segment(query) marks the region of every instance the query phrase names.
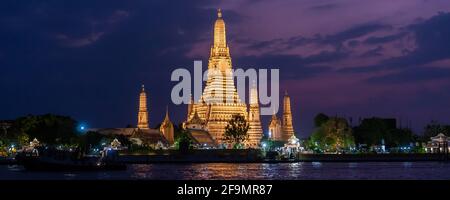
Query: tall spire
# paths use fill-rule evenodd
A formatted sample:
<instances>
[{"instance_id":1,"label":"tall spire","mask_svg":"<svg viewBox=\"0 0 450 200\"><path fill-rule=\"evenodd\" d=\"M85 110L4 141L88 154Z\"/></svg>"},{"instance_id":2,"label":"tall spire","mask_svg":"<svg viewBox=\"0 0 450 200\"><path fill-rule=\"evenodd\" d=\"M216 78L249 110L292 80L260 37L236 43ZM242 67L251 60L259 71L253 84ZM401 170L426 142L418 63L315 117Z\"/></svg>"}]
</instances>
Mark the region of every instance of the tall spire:
<instances>
[{"instance_id":1,"label":"tall spire","mask_svg":"<svg viewBox=\"0 0 450 200\"><path fill-rule=\"evenodd\" d=\"M283 130L283 140L286 141L293 135L294 135L294 131L292 121L291 104L289 94L288 96L287 91L285 91L283 110L283 118L282 122Z\"/></svg>"},{"instance_id":2,"label":"tall spire","mask_svg":"<svg viewBox=\"0 0 450 200\"><path fill-rule=\"evenodd\" d=\"M168 144L173 144L174 142L174 127L172 122L170 121L169 117L168 106L166 106L166 113L164 121L161 124L160 128L160 132L162 132L164 136L167 140L170 143Z\"/></svg>"},{"instance_id":3,"label":"tall spire","mask_svg":"<svg viewBox=\"0 0 450 200\"><path fill-rule=\"evenodd\" d=\"M168 106L166 106L166 113L164 121L170 121L169 117Z\"/></svg>"},{"instance_id":4,"label":"tall spire","mask_svg":"<svg viewBox=\"0 0 450 200\"><path fill-rule=\"evenodd\" d=\"M141 129L148 129L149 127L148 119L147 100L147 96L146 94L144 85L142 85L142 88L140 93L139 102L138 122L138 126L137 127Z\"/></svg>"},{"instance_id":5,"label":"tall spire","mask_svg":"<svg viewBox=\"0 0 450 200\"><path fill-rule=\"evenodd\" d=\"M222 13L220 9L218 9L218 17L215 23L214 28L214 47L222 47L222 48L227 46L226 41L226 32L225 23L222 17Z\"/></svg>"},{"instance_id":6,"label":"tall spire","mask_svg":"<svg viewBox=\"0 0 450 200\"><path fill-rule=\"evenodd\" d=\"M273 113L272 116L272 120L277 120L277 117L275 113Z\"/></svg>"},{"instance_id":7,"label":"tall spire","mask_svg":"<svg viewBox=\"0 0 450 200\"><path fill-rule=\"evenodd\" d=\"M213 26L213 40L210 49L208 64L207 82L199 99L196 103L191 103L188 107L188 116L186 121L183 125L183 127L195 129L202 129L209 132L213 140L219 144L227 142L223 136L225 131L226 125L233 115L238 114L243 116L247 119L249 115L247 105L240 99L235 86L233 77L232 62L229 47L226 40L226 31L223 13L217 9L217 17ZM260 140L255 140L256 144Z\"/></svg>"},{"instance_id":8,"label":"tall spire","mask_svg":"<svg viewBox=\"0 0 450 200\"><path fill-rule=\"evenodd\" d=\"M214 27L214 37L213 44L211 47L210 55L208 65L208 79L202 96L207 104L216 103L241 103L241 100L238 95L237 90L234 84L232 67L231 58L228 46L226 42L226 34L225 23L222 17L221 11L218 11L218 17L215 22Z\"/></svg>"},{"instance_id":9,"label":"tall spire","mask_svg":"<svg viewBox=\"0 0 450 200\"><path fill-rule=\"evenodd\" d=\"M257 85L255 80L253 80L252 85L250 91L250 101L248 117L249 127L248 134L249 138L248 139L247 144L252 147L258 147L262 138L263 134L263 132L260 120L260 116L259 103L258 96Z\"/></svg>"},{"instance_id":10,"label":"tall spire","mask_svg":"<svg viewBox=\"0 0 450 200\"><path fill-rule=\"evenodd\" d=\"M218 18L222 18L222 13L220 8L216 11L218 11L217 16L218 14Z\"/></svg>"},{"instance_id":11,"label":"tall spire","mask_svg":"<svg viewBox=\"0 0 450 200\"><path fill-rule=\"evenodd\" d=\"M257 81L253 80L252 85L250 91L250 104L253 105L258 104L259 100L258 102L258 95L256 82Z\"/></svg>"}]
</instances>

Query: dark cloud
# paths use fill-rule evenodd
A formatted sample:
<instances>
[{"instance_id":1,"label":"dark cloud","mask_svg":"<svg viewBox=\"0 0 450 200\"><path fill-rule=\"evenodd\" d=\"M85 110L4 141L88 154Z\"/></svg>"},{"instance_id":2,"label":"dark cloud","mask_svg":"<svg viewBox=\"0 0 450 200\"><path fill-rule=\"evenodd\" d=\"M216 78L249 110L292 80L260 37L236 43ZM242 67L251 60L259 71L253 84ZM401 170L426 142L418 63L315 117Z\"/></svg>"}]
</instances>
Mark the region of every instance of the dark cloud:
<instances>
[{"instance_id":1,"label":"dark cloud","mask_svg":"<svg viewBox=\"0 0 450 200\"><path fill-rule=\"evenodd\" d=\"M360 43L358 40L351 40L347 43L348 45L348 46L353 48L354 47L358 46Z\"/></svg>"},{"instance_id":2,"label":"dark cloud","mask_svg":"<svg viewBox=\"0 0 450 200\"><path fill-rule=\"evenodd\" d=\"M430 62L447 58L450 58L450 37L450 13L439 13L439 14L421 23L415 24L408 27L414 33L417 47L418 48L407 55L398 59L393 59L385 62L388 64L408 65L415 64L425 64Z\"/></svg>"},{"instance_id":3,"label":"dark cloud","mask_svg":"<svg viewBox=\"0 0 450 200\"><path fill-rule=\"evenodd\" d=\"M283 78L293 79L298 78L298 79L307 78L331 71L330 67L308 67L319 64L321 66L325 63L329 63L341 60L349 57L352 53L351 51L345 48L343 44L348 41L354 47L358 45L359 41L353 39L366 35L379 30L391 29L391 26L370 23L370 24L359 25L335 34L323 36L318 34L309 38L301 36L297 36L284 39L280 38L264 41L244 40L240 41L248 44L247 48L260 51L269 50L268 52L260 56L254 56L239 58L237 60L244 61L243 64L261 64L263 67L267 65L280 67L280 69L287 69L281 71L294 71L298 72L296 76L291 73L282 74ZM313 44L321 46L331 46L335 48L334 50L324 50L317 54L308 56L292 55L282 55L284 51L308 44ZM383 49L383 47L379 46L362 54L361 57L367 57L380 56ZM367 70L364 68L354 68L354 70ZM353 70L353 68L346 68L343 70Z\"/></svg>"},{"instance_id":4,"label":"dark cloud","mask_svg":"<svg viewBox=\"0 0 450 200\"><path fill-rule=\"evenodd\" d=\"M168 104L172 84L169 80L171 71L178 67L188 67L192 65L191 61L184 56L196 42L203 40L204 34L210 32L216 14L215 10L203 8L210 1L178 2L176 6L167 1L136 1L132 2L114 1L72 1L68 2L56 1L33 1L29 2L9 1L0 7L0 44L2 73L0 74L2 97L0 101L2 118L11 118L30 113L45 113L50 112L71 115L78 119L87 121L96 126L125 126L127 122L134 124L137 100L140 84L145 83L149 92L149 102L152 110L150 116L151 121L158 121L163 117L152 113L164 113L164 106L154 106ZM235 14L229 21L239 20L239 15ZM179 115L173 118L178 121ZM230 12L224 9L224 14Z\"/></svg>"},{"instance_id":5,"label":"dark cloud","mask_svg":"<svg viewBox=\"0 0 450 200\"><path fill-rule=\"evenodd\" d=\"M358 25L338 33L331 35L329 35L324 38L323 37L322 43L327 43L339 45L348 40L360 37L376 31L384 30L388 30L392 29L392 26L382 24L372 23L368 23L366 24Z\"/></svg>"},{"instance_id":6,"label":"dark cloud","mask_svg":"<svg viewBox=\"0 0 450 200\"><path fill-rule=\"evenodd\" d=\"M381 56L383 55L382 52L384 49L382 46L378 46L365 52L360 55L360 57L366 58L367 57Z\"/></svg>"},{"instance_id":7,"label":"dark cloud","mask_svg":"<svg viewBox=\"0 0 450 200\"><path fill-rule=\"evenodd\" d=\"M377 65L358 65L360 66L344 67L343 67L337 70L336 71L340 73L362 73L373 72L375 68L379 68L379 66ZM385 69L388 67L384 68Z\"/></svg>"},{"instance_id":8,"label":"dark cloud","mask_svg":"<svg viewBox=\"0 0 450 200\"><path fill-rule=\"evenodd\" d=\"M322 52L322 53L308 57L303 57L295 55L274 55L252 56L247 56L239 57L239 56L234 59L234 63L240 68L249 68L249 67L258 69L261 68L276 69L280 69L280 75L283 80L298 79L296 80L303 79L313 77L323 73L331 71L331 67L322 65L310 66L308 64L314 63L320 61L337 59L346 55L337 54L326 52Z\"/></svg>"},{"instance_id":9,"label":"dark cloud","mask_svg":"<svg viewBox=\"0 0 450 200\"><path fill-rule=\"evenodd\" d=\"M212 27L216 15L214 2L205 0L195 1L139 1L106 0L99 1L4 1L0 7L0 90L2 94L0 100L0 118L11 118L30 113L36 114L48 112L71 115L93 126L124 126L129 123L134 124L136 120L137 100L140 84L145 83L148 91L151 127L163 119L164 105L169 104L173 122L182 122L186 108L170 105L170 90L175 83L169 81L171 71L179 67L193 67L192 59L185 57L196 45L211 41ZM450 13L443 13L428 19L424 18L413 25L399 24L404 27L397 30L387 24L376 22L352 24L356 19L333 25L338 29L351 28L332 34L320 33L306 37L300 34L264 41L257 41L258 33L248 36L230 29L228 33L230 45L239 43L256 52L261 52L259 56L233 55L233 63L238 67L279 68L282 80L300 80L335 72L336 68L346 68L338 72L366 72L391 70L393 74L372 78L366 82L370 84L395 84L414 81L441 80L448 78L448 70L427 64L450 57ZM384 60L374 65L367 65L364 59L383 58L391 48L383 45L406 37L415 38L416 49L403 49L403 56ZM225 9L224 14L227 24L243 26L257 15L251 12ZM327 11L341 7L352 8L352 4L322 4L308 9L314 11ZM320 21L324 14L331 13L326 18L333 18L333 12L310 12L310 22ZM244 7L256 4L254 12L265 6L264 0L250 0L240 5ZM350 59L361 62L359 67L351 68L335 64ZM307 47L311 50L308 55L292 55L297 48ZM398 33L390 35L366 37L373 33L386 30ZM432 104L433 98L419 96L421 105ZM448 95L434 96L441 97L438 102L448 102ZM297 20L281 19L280 23L295 23ZM358 48L368 46L369 51L361 53ZM269 12L264 15L283 16L276 12ZM330 81L319 78L311 81ZM347 111L352 107L346 106L341 109ZM285 35L286 30L280 30L280 35ZM294 28L299 24L287 24ZM380 106L384 105L384 101L380 100ZM268 22L267 29L272 28ZM361 102L365 109L367 104Z\"/></svg>"},{"instance_id":10,"label":"dark cloud","mask_svg":"<svg viewBox=\"0 0 450 200\"><path fill-rule=\"evenodd\" d=\"M393 27L387 25L371 23L367 23L369 24L358 25L337 33L328 35L323 35L317 34L312 37L297 36L288 38L280 38L264 41L258 41L248 40L248 48L255 50L274 49L273 53L287 50L295 48L301 46L309 44L325 45L329 45L333 46L337 49L343 48L343 43L349 41L352 46L356 46L359 42L353 39L381 30L390 29Z\"/></svg>"},{"instance_id":11,"label":"dark cloud","mask_svg":"<svg viewBox=\"0 0 450 200\"><path fill-rule=\"evenodd\" d=\"M339 7L338 4L328 3L329 4L325 4L313 6L312 5L311 10L318 11L326 11L335 9Z\"/></svg>"},{"instance_id":12,"label":"dark cloud","mask_svg":"<svg viewBox=\"0 0 450 200\"><path fill-rule=\"evenodd\" d=\"M408 83L416 83L424 81L437 80L444 79L450 79L450 68L425 67L417 67L392 73L388 75L373 77L366 81L370 83L383 84L387 84Z\"/></svg>"},{"instance_id":13,"label":"dark cloud","mask_svg":"<svg viewBox=\"0 0 450 200\"><path fill-rule=\"evenodd\" d=\"M440 13L427 20L408 26L407 29L410 33L414 35L416 48L414 50L404 49L402 51L404 55L399 57L386 59L375 65L342 69L340 72L368 72L379 71L389 69L406 70L410 68L419 67L422 65L436 61L450 58L450 32L450 13ZM393 38L401 38L403 34L393 36L389 36L386 38L371 39L372 43L376 43L384 41L389 42L393 40Z\"/></svg>"},{"instance_id":14,"label":"dark cloud","mask_svg":"<svg viewBox=\"0 0 450 200\"><path fill-rule=\"evenodd\" d=\"M401 32L399 33L385 36L375 37L370 37L365 40L364 41L365 44L380 44L387 43L389 42L398 40L405 36L408 33L406 32Z\"/></svg>"}]
</instances>

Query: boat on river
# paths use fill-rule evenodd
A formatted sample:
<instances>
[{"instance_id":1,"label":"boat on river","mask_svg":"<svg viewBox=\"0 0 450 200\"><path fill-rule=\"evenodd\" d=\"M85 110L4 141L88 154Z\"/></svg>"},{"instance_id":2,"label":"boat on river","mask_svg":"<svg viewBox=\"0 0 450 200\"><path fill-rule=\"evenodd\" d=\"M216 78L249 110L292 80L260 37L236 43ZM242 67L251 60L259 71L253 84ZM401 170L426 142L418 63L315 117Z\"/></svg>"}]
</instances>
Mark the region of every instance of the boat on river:
<instances>
[{"instance_id":1,"label":"boat on river","mask_svg":"<svg viewBox=\"0 0 450 200\"><path fill-rule=\"evenodd\" d=\"M32 151L24 151L17 154L16 159L18 164L24 166L25 170L40 171L88 171L111 170L126 170L126 165L122 163L116 161L118 153L113 150L109 149L109 151L101 156L97 155L86 156L81 154L78 150L70 151L72 150L65 150L51 149L48 148L44 149L35 149Z\"/></svg>"}]
</instances>

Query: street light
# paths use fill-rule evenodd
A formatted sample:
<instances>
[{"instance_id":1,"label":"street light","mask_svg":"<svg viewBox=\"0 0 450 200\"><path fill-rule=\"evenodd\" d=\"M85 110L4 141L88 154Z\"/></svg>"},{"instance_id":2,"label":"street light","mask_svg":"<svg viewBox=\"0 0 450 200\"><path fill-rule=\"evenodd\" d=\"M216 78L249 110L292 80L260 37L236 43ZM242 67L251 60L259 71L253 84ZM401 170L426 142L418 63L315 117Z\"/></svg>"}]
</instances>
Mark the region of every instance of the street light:
<instances>
[{"instance_id":1,"label":"street light","mask_svg":"<svg viewBox=\"0 0 450 200\"><path fill-rule=\"evenodd\" d=\"M262 150L265 152L266 151L267 143L264 141L261 142Z\"/></svg>"},{"instance_id":2,"label":"street light","mask_svg":"<svg viewBox=\"0 0 450 200\"><path fill-rule=\"evenodd\" d=\"M87 127L86 124L79 124L77 128L79 132L84 133L87 131Z\"/></svg>"}]
</instances>

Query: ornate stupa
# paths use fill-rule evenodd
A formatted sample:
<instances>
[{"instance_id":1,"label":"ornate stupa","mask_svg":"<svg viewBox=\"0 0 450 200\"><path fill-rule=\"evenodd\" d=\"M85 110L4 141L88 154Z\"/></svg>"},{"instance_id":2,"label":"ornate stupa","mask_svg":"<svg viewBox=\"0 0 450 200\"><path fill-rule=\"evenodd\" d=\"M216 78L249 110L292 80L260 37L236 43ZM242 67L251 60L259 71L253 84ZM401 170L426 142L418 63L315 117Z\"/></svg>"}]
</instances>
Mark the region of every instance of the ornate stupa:
<instances>
[{"instance_id":1,"label":"ornate stupa","mask_svg":"<svg viewBox=\"0 0 450 200\"><path fill-rule=\"evenodd\" d=\"M288 141L294 134L294 130L292 122L291 104L290 99L290 98L286 90L283 103L283 121L282 119L283 127L283 141Z\"/></svg>"},{"instance_id":2,"label":"ornate stupa","mask_svg":"<svg viewBox=\"0 0 450 200\"><path fill-rule=\"evenodd\" d=\"M210 50L210 54L208 66L208 78L203 92L199 100L196 102L189 104L187 121L185 123L185 127L193 127L193 124L197 124L202 121L205 125L204 130L208 131L212 138L218 143L224 143L223 136L227 123L234 115L238 114L244 116L248 120L247 106L239 97L234 83L232 71L232 64L229 47L227 43L225 23L222 17L222 15L220 8L218 11L218 17L214 25L214 40ZM259 145L259 140L254 133L246 143L251 144Z\"/></svg>"},{"instance_id":3,"label":"ornate stupa","mask_svg":"<svg viewBox=\"0 0 450 200\"><path fill-rule=\"evenodd\" d=\"M262 139L263 133L260 118L260 112L258 94L257 87L255 83L256 82L253 82L253 86L250 90L250 100L248 116L249 128L248 132L249 138L247 142L246 141L247 146L252 147L258 147L261 139Z\"/></svg>"},{"instance_id":4,"label":"ornate stupa","mask_svg":"<svg viewBox=\"0 0 450 200\"><path fill-rule=\"evenodd\" d=\"M139 104L138 121L138 125L136 126L140 129L148 129L149 127L148 117L147 102L147 96L146 94L144 85L142 85L142 88L140 93Z\"/></svg>"},{"instance_id":5,"label":"ornate stupa","mask_svg":"<svg viewBox=\"0 0 450 200\"><path fill-rule=\"evenodd\" d=\"M170 145L174 143L174 126L172 122L170 121L169 117L168 106L166 109L166 114L163 122L162 122L160 127L160 131L164 136Z\"/></svg>"},{"instance_id":6,"label":"ornate stupa","mask_svg":"<svg viewBox=\"0 0 450 200\"><path fill-rule=\"evenodd\" d=\"M271 120L269 124L269 137L273 140L279 141L288 142L291 137L294 136L294 130L292 122L291 104L289 95L285 92L283 103L283 114L281 122L277 117L275 113L273 115Z\"/></svg>"},{"instance_id":7,"label":"ornate stupa","mask_svg":"<svg viewBox=\"0 0 450 200\"><path fill-rule=\"evenodd\" d=\"M277 118L276 114L274 113L272 116L271 120L269 124L269 138L276 141L282 141L283 139L283 134L281 121Z\"/></svg>"}]
</instances>

